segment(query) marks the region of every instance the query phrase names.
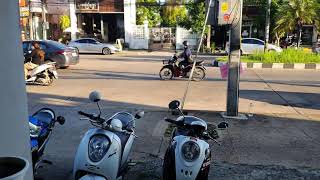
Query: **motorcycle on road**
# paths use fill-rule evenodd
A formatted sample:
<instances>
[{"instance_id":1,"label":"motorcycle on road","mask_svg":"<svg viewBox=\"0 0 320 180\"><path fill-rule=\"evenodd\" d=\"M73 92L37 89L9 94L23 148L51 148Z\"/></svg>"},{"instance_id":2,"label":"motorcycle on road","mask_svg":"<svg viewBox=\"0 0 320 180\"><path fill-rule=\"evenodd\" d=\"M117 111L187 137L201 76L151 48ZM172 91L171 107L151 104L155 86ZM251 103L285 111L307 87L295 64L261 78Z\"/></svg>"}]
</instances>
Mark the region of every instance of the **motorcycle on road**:
<instances>
[{"instance_id":1,"label":"motorcycle on road","mask_svg":"<svg viewBox=\"0 0 320 180\"><path fill-rule=\"evenodd\" d=\"M167 60L163 60L163 64L164 64L159 73L160 78L163 80L168 80L173 78L174 77L178 77L187 78L190 76L193 64L189 64L188 66L183 68L179 66L179 63L177 54L175 53L171 59ZM203 80L205 78L206 74L206 72L205 74L206 69L203 64L203 61L199 61L197 62L193 73L192 80L197 81Z\"/></svg>"},{"instance_id":2,"label":"motorcycle on road","mask_svg":"<svg viewBox=\"0 0 320 180\"><path fill-rule=\"evenodd\" d=\"M208 129L207 123L203 120L197 117L184 115L179 108L180 102L175 100L169 104L169 108L173 110L178 110L182 116L178 117L176 121L168 118L164 120L177 126L173 131L171 139L169 146L166 151L164 159L163 168L163 180L207 180L210 168L211 158L211 151L209 143L206 141L211 140L219 144L219 142L215 139L219 137L213 131ZM218 124L218 129L224 129L228 127L228 123L222 122Z\"/></svg>"},{"instance_id":3,"label":"motorcycle on road","mask_svg":"<svg viewBox=\"0 0 320 180\"><path fill-rule=\"evenodd\" d=\"M79 146L74 160L73 177L77 180L118 180L122 179L124 174L130 166L134 165L134 163L128 161L128 157L132 147L135 137L136 139L135 130L135 120L143 117L145 112L140 111L135 114L135 116L127 112L119 112L107 119L101 117L101 111L99 105L101 98L100 94L94 91L90 94L89 98L92 102L96 102L99 108L99 113L98 115L86 113L81 111L77 112L81 115L86 117L85 119L92 123L96 128L88 130L82 139Z\"/></svg>"},{"instance_id":4,"label":"motorcycle on road","mask_svg":"<svg viewBox=\"0 0 320 180\"><path fill-rule=\"evenodd\" d=\"M48 86L52 84L54 80L54 79L58 79L58 74L56 70L55 62L49 62L39 66L28 72L28 73L26 81L27 84L32 84Z\"/></svg>"}]
</instances>

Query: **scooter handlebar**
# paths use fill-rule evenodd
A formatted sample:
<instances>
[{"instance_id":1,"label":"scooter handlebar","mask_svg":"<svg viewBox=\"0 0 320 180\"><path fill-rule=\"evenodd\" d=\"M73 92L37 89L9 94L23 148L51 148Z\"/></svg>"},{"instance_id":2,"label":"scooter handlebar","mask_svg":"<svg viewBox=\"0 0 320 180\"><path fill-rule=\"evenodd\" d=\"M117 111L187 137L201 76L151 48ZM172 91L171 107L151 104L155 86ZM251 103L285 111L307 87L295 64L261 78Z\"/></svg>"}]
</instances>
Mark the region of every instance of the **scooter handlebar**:
<instances>
[{"instance_id":1,"label":"scooter handlebar","mask_svg":"<svg viewBox=\"0 0 320 180\"><path fill-rule=\"evenodd\" d=\"M78 115L79 114L86 117L90 118L92 120L96 121L100 123L103 123L105 120L103 118L94 116L95 115L90 114L80 111L78 111Z\"/></svg>"}]
</instances>

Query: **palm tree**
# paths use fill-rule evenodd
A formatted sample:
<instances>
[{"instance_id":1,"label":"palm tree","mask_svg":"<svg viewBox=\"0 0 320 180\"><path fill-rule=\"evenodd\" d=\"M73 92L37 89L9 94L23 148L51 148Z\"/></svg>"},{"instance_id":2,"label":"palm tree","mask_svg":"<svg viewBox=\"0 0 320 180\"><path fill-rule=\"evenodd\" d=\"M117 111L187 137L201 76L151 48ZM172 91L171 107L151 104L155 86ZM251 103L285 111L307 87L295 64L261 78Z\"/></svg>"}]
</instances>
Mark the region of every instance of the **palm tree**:
<instances>
[{"instance_id":1,"label":"palm tree","mask_svg":"<svg viewBox=\"0 0 320 180\"><path fill-rule=\"evenodd\" d=\"M299 47L300 46L301 34L302 27L304 24L308 24L319 25L319 18L317 13L319 9L319 2L316 0L284 0L281 4L279 8L278 13L276 17L276 24L275 31L281 33L277 33L284 35L283 31L284 32L291 32L297 29L299 33L298 36L298 41L297 46Z\"/></svg>"}]
</instances>

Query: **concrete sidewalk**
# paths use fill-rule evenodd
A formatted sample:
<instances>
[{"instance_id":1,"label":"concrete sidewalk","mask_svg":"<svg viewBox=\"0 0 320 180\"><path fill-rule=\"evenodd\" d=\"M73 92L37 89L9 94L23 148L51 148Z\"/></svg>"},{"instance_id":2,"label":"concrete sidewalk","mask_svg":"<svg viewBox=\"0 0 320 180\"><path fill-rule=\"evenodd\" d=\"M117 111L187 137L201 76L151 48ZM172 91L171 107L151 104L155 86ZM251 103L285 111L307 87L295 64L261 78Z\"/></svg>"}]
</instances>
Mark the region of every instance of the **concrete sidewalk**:
<instances>
[{"instance_id":1,"label":"concrete sidewalk","mask_svg":"<svg viewBox=\"0 0 320 180\"><path fill-rule=\"evenodd\" d=\"M223 119L218 112L212 112L192 111L190 113L203 119L211 123L217 123L221 121L228 121L231 127L225 132L221 132L221 140L222 146L218 146L213 143L209 143L212 145L213 161L209 179L238 179L295 179L299 178L308 179L320 179L320 141L316 138L320 137L320 121L310 121L302 117L291 118L285 115L280 116L276 114L264 115L255 115L247 120L233 120ZM144 123L144 128L149 124L157 123L154 129L141 135L139 140L135 143L133 154L134 159L140 162L130 173L129 177L138 177L135 179L159 179L161 176L161 165L164 153L167 146L168 138L163 138L164 128L168 125L163 121L161 121L162 117L169 116L168 112L149 112L146 117L147 119Z\"/></svg>"}]
</instances>

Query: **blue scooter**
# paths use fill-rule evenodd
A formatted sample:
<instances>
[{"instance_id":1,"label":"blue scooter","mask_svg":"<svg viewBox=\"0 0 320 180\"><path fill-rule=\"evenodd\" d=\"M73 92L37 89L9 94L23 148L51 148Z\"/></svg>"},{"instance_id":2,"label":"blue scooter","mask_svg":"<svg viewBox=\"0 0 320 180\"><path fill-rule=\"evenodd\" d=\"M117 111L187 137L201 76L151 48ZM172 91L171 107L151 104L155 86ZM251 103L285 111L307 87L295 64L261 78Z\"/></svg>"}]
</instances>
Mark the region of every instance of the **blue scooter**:
<instances>
[{"instance_id":1,"label":"blue scooter","mask_svg":"<svg viewBox=\"0 0 320 180\"><path fill-rule=\"evenodd\" d=\"M42 108L35 113L31 116L29 116L29 125L30 131L31 149L32 155L33 169L35 173L38 168L39 168L41 163L52 164L52 162L45 160L42 158L44 151L45 148L49 140L52 133L52 131L55 125L55 123L60 123L58 124L63 125L65 122L65 118L61 116L56 117L55 113L52 109L48 108Z\"/></svg>"}]
</instances>

